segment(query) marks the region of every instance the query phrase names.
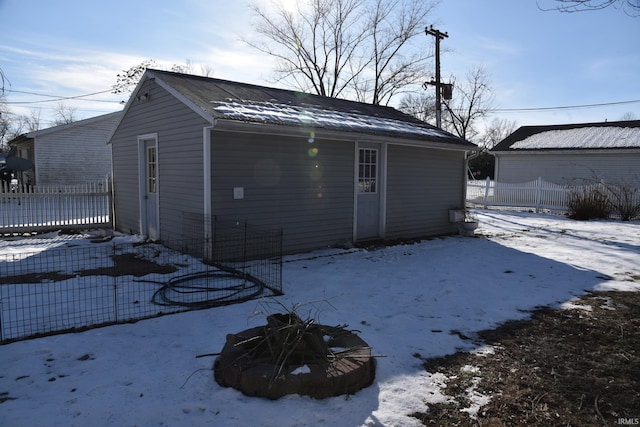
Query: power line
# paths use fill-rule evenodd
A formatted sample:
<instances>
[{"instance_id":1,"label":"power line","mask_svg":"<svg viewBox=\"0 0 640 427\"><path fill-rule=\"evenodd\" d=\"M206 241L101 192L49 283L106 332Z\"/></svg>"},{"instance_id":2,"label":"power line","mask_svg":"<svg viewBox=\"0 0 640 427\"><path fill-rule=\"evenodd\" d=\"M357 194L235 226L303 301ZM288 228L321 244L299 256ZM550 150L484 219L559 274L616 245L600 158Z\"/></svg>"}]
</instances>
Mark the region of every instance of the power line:
<instances>
[{"instance_id":1,"label":"power line","mask_svg":"<svg viewBox=\"0 0 640 427\"><path fill-rule=\"evenodd\" d=\"M636 103L640 103L640 99L635 100L621 101L604 103L586 104L565 106L545 107L517 108L493 109L490 111L495 112L530 112L543 111L564 110L575 109L590 108L610 106L630 104Z\"/></svg>"},{"instance_id":2,"label":"power line","mask_svg":"<svg viewBox=\"0 0 640 427\"><path fill-rule=\"evenodd\" d=\"M564 106L542 107L508 108L504 108L492 109L491 112L498 113L523 112L539 112L559 110L563 110L591 108L640 103L640 99L634 100L620 101L601 103L572 105ZM5 88L5 92L9 92L37 96L47 97L52 99L37 101L25 101L3 102L8 105L21 105L70 100L74 100L95 102L116 103L123 103L120 101L85 99L81 99L88 97L111 92L112 88L87 94L65 97L56 95L52 95L9 89Z\"/></svg>"},{"instance_id":3,"label":"power line","mask_svg":"<svg viewBox=\"0 0 640 427\"><path fill-rule=\"evenodd\" d=\"M90 99L82 99L84 98L97 95L106 93L111 92L111 89L81 95L71 96L62 96L43 94L32 92L21 91L9 89L5 89L6 92L9 92L51 98L53 99L49 99L37 101L14 101L4 102L5 104L14 105L37 104L37 103L54 102L69 100L88 101L95 102L118 103L121 101L102 100Z\"/></svg>"}]
</instances>

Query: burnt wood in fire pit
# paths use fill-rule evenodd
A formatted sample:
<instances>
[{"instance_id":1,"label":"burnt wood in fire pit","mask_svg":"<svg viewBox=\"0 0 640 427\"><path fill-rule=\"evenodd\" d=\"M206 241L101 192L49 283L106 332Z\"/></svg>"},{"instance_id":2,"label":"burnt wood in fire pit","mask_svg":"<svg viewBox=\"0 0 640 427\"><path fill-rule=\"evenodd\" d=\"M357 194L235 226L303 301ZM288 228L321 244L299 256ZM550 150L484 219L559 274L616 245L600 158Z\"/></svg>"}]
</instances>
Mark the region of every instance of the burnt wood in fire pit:
<instances>
[{"instance_id":1,"label":"burnt wood in fire pit","mask_svg":"<svg viewBox=\"0 0 640 427\"><path fill-rule=\"evenodd\" d=\"M354 333L343 328L316 324L313 320L303 321L294 313L271 315L267 317L267 325L248 329L236 334L228 334L225 346L214 364L214 373L216 381L222 386L235 388L250 396L258 396L277 399L287 394L307 395L318 399L344 394L351 394L372 384L375 374L375 362L368 344Z\"/></svg>"}]
</instances>

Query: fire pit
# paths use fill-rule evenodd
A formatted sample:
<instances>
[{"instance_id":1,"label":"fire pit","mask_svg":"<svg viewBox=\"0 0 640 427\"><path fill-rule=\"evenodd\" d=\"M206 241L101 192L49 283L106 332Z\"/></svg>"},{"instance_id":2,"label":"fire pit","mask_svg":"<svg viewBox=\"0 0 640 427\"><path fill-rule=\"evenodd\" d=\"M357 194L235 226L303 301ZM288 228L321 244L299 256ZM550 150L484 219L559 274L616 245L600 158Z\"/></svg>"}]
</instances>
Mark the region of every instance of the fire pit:
<instances>
[{"instance_id":1,"label":"fire pit","mask_svg":"<svg viewBox=\"0 0 640 427\"><path fill-rule=\"evenodd\" d=\"M267 325L253 328L234 334L227 335L226 343L214 364L215 379L221 386L234 388L249 396L258 396L276 399L288 394L307 395L318 399L345 394L351 394L372 384L375 374L375 362L368 344L354 333L343 328L317 324L312 320L304 321L294 313L286 314L274 314L267 317Z\"/></svg>"}]
</instances>

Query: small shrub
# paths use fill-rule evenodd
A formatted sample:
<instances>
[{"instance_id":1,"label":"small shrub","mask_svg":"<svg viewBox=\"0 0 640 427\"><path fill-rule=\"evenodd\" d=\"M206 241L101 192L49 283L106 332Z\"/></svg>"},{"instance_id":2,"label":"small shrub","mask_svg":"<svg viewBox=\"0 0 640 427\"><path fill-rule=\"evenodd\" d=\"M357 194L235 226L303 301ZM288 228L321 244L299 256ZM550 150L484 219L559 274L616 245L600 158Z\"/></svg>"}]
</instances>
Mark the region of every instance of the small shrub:
<instances>
[{"instance_id":1,"label":"small shrub","mask_svg":"<svg viewBox=\"0 0 640 427\"><path fill-rule=\"evenodd\" d=\"M569 196L568 207L569 211L568 216L573 219L582 220L609 218L612 210L609 198L605 191L599 186L588 186L573 190Z\"/></svg>"},{"instance_id":2,"label":"small shrub","mask_svg":"<svg viewBox=\"0 0 640 427\"><path fill-rule=\"evenodd\" d=\"M628 221L640 216L640 189L627 183L620 183L612 185L607 185L607 189L610 195L610 202L613 212L620 216L621 220Z\"/></svg>"}]
</instances>

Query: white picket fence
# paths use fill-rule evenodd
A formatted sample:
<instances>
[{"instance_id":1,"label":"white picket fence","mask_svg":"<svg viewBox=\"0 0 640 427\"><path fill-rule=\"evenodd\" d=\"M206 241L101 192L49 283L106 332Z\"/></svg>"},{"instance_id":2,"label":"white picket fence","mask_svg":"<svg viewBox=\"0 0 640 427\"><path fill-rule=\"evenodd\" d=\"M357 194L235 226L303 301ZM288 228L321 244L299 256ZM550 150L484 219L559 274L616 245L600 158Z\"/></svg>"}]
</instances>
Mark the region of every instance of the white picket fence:
<instances>
[{"instance_id":1,"label":"white picket fence","mask_svg":"<svg viewBox=\"0 0 640 427\"><path fill-rule=\"evenodd\" d=\"M567 204L570 195L577 187L557 184L545 181L540 178L534 181L522 183L501 183L487 179L483 181L468 181L466 199L468 203L481 205L485 208L492 206L526 207L535 208L538 213L541 209L559 210L567 210Z\"/></svg>"},{"instance_id":2,"label":"white picket fence","mask_svg":"<svg viewBox=\"0 0 640 427\"><path fill-rule=\"evenodd\" d=\"M111 181L105 180L101 181L68 186L28 186L0 181L0 234L49 231L61 229L80 228L99 228L112 226Z\"/></svg>"}]
</instances>

